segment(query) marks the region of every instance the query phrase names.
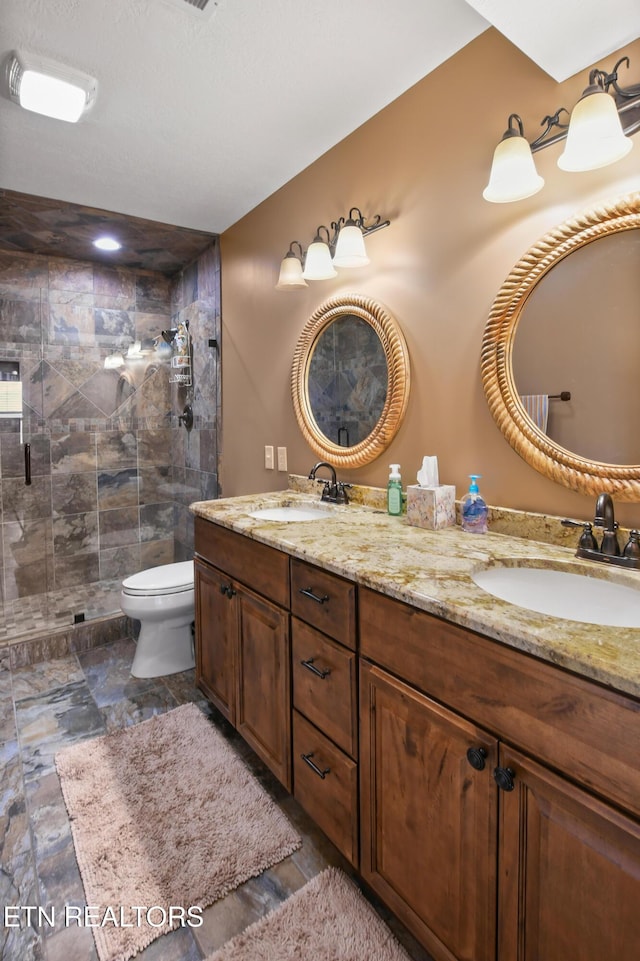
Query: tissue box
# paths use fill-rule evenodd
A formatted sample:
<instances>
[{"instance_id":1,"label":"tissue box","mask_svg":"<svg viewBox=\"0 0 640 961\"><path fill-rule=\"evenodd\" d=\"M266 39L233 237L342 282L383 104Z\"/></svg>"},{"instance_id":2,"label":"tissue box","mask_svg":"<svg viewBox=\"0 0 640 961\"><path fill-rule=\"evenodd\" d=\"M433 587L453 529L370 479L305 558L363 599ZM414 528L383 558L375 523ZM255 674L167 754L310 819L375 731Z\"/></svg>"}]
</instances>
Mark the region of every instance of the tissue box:
<instances>
[{"instance_id":1,"label":"tissue box","mask_svg":"<svg viewBox=\"0 0 640 961\"><path fill-rule=\"evenodd\" d=\"M417 485L408 485L407 490L407 519L409 524L431 530L440 530L456 524L455 485L442 485L431 487L421 487Z\"/></svg>"}]
</instances>

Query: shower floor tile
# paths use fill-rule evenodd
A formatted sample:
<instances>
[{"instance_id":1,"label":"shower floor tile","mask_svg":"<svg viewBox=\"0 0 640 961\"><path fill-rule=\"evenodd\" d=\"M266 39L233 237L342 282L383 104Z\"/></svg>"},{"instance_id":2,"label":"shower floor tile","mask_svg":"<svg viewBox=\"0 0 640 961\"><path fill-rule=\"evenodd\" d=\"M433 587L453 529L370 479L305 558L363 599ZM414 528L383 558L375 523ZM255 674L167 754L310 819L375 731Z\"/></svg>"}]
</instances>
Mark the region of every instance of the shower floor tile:
<instances>
[{"instance_id":1,"label":"shower floor tile","mask_svg":"<svg viewBox=\"0 0 640 961\"><path fill-rule=\"evenodd\" d=\"M13 600L6 600L0 607L0 645L55 631L74 626L76 616L83 615L86 621L120 612L120 580L97 583L68 588L62 591L34 595Z\"/></svg>"}]
</instances>

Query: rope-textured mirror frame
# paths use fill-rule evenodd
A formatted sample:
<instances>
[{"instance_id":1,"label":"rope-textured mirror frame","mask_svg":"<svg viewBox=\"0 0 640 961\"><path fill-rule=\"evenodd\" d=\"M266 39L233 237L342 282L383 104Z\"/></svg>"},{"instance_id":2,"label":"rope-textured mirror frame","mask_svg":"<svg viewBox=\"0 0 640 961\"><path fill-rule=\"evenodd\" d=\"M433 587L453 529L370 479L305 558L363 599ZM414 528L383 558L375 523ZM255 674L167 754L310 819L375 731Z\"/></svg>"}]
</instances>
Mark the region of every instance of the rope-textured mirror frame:
<instances>
[{"instance_id":1,"label":"rope-textured mirror frame","mask_svg":"<svg viewBox=\"0 0 640 961\"><path fill-rule=\"evenodd\" d=\"M370 463L386 449L399 429L407 408L410 384L409 354L403 334L395 318L380 304L368 298L355 294L347 294L330 298L318 307L310 317L302 331L295 350L291 378L292 399L296 417L305 440L316 454L336 467L355 468ZM369 435L356 445L346 448L333 443L318 429L310 405L308 387L309 364L316 343L323 330L336 320L347 315L354 315L363 320L373 328L381 342L387 366L388 378L387 395L380 418Z\"/></svg>"},{"instance_id":2,"label":"rope-textured mirror frame","mask_svg":"<svg viewBox=\"0 0 640 961\"><path fill-rule=\"evenodd\" d=\"M594 208L565 222L542 237L516 264L504 282L493 304L483 337L481 360L482 381L489 408L499 428L513 449L533 468L559 484L584 494L596 495L604 491L614 495L620 500L640 501L640 465L615 465L584 459L556 444L535 425L524 409L515 386L512 367L512 350L518 323L527 300L537 283L561 260L575 250L601 237L618 232L640 228L640 192L634 192L609 205Z\"/></svg>"}]
</instances>

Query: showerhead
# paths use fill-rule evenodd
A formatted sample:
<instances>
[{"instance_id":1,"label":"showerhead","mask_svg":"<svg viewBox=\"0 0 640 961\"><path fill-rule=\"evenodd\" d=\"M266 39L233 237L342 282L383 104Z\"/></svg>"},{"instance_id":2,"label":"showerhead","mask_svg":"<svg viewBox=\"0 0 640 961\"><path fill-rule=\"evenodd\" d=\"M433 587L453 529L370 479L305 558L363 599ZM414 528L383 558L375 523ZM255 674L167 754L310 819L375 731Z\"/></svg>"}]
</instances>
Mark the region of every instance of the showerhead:
<instances>
[{"instance_id":1,"label":"showerhead","mask_svg":"<svg viewBox=\"0 0 640 961\"><path fill-rule=\"evenodd\" d=\"M172 344L178 332L178 328L170 328L172 329L162 331L161 335L164 341L168 344Z\"/></svg>"}]
</instances>

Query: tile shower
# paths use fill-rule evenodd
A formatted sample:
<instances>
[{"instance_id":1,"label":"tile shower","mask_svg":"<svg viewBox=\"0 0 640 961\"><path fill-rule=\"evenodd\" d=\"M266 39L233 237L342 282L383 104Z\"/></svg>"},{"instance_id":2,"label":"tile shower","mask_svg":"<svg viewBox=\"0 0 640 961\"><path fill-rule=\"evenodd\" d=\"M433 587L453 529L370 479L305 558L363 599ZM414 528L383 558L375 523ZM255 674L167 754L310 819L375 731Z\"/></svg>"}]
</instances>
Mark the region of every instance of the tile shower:
<instances>
[{"instance_id":1,"label":"tile shower","mask_svg":"<svg viewBox=\"0 0 640 961\"><path fill-rule=\"evenodd\" d=\"M18 364L23 394L23 419L5 413L0 419L0 647L48 631L70 627L76 616L90 618L119 611L116 591L122 577L144 568L190 557L193 549L193 522L187 506L193 500L218 497L219 349L209 342L220 342L220 278L218 245L215 241L197 260L170 278L156 272L12 252L0 251L0 368ZM179 321L188 320L193 346L193 387L187 388L169 383L169 361L154 349L154 339ZM189 434L176 418L187 400L194 408L194 428ZM25 443L31 446L31 485L25 484ZM97 632L85 627L80 644L91 647ZM105 368L105 359L119 352L125 365ZM74 642L60 639L61 654ZM51 645L39 655L52 656Z\"/></svg>"}]
</instances>

